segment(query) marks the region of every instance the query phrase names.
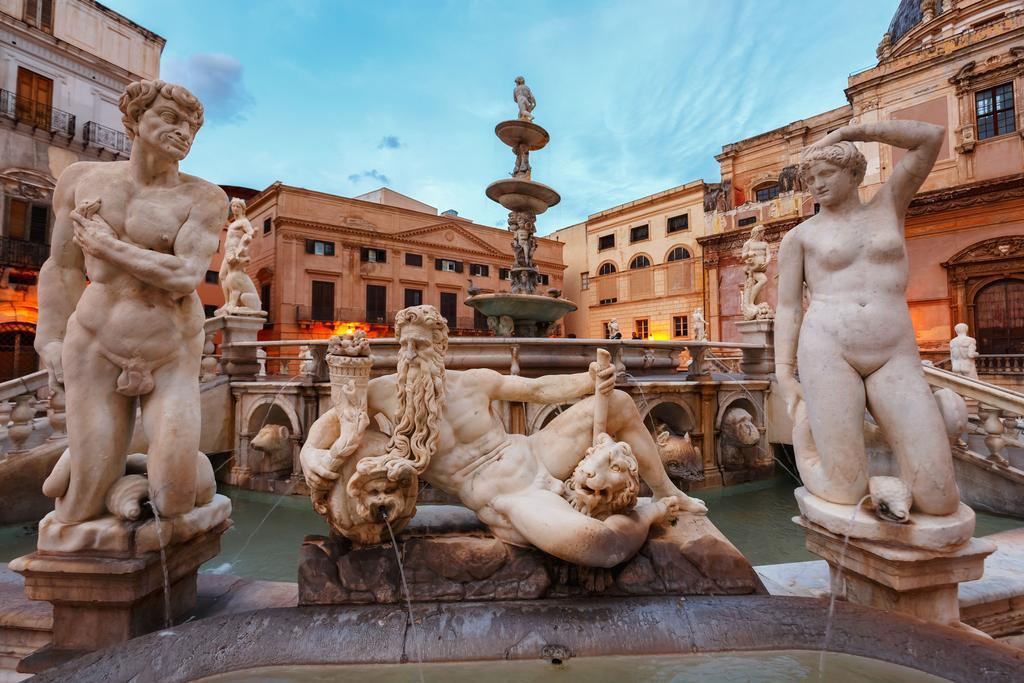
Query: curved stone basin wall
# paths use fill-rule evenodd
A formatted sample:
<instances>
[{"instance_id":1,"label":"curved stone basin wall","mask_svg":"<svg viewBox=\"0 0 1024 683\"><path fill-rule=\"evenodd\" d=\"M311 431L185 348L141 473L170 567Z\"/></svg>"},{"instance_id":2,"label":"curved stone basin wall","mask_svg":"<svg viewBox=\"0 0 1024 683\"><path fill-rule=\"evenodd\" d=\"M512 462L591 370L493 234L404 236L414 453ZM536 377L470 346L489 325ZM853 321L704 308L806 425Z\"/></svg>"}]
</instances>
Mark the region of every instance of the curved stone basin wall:
<instances>
[{"instance_id":1,"label":"curved stone basin wall","mask_svg":"<svg viewBox=\"0 0 1024 683\"><path fill-rule=\"evenodd\" d=\"M411 628L405 608L378 606L359 608L315 607L273 609L202 620L139 638L87 656L36 678L40 681L104 682L116 680L190 681L225 672L286 665L387 664L416 661L433 662L544 659L621 655L654 655L757 650L821 650L828 617L827 601L797 598L738 596L723 597L563 600L503 603L413 604L415 623ZM1024 664L1024 652L975 635L841 602L836 607L827 650L867 657L924 671L954 681L1004 681L1017 679Z\"/></svg>"}]
</instances>

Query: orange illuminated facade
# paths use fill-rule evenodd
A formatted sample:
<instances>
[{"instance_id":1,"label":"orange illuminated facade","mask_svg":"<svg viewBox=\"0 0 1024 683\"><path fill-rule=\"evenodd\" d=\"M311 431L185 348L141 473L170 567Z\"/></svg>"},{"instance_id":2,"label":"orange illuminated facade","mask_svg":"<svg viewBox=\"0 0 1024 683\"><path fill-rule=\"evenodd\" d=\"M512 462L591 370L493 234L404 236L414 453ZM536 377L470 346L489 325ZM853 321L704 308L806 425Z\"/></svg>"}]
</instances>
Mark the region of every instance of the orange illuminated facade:
<instances>
[{"instance_id":1,"label":"orange illuminated facade","mask_svg":"<svg viewBox=\"0 0 1024 683\"><path fill-rule=\"evenodd\" d=\"M250 248L251 262L248 269L269 315L261 340L325 338L337 333L362 329L372 336L392 336L395 312L412 305L429 304L439 308L454 335L490 335L485 319L462 302L473 292L509 291L508 270L513 258L509 231L477 224L452 212L439 213L435 208L384 187L354 199L276 183L248 199L247 214L256 232ZM562 288L562 243L539 237L535 259L548 288ZM210 267L209 281L198 290L209 313L224 301L215 277L220 259L219 251Z\"/></svg>"}]
</instances>

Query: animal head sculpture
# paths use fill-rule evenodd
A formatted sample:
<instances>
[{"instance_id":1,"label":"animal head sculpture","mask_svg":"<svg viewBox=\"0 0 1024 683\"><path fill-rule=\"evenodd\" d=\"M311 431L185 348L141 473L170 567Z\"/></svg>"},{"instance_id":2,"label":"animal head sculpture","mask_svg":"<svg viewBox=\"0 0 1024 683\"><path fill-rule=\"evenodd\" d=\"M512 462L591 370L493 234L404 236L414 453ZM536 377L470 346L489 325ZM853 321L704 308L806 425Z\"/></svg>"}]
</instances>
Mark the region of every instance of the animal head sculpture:
<instances>
[{"instance_id":1,"label":"animal head sculpture","mask_svg":"<svg viewBox=\"0 0 1024 683\"><path fill-rule=\"evenodd\" d=\"M576 510L594 518L603 519L611 515L627 512L635 506L640 487L638 464L630 446L624 442L615 442L608 434L600 433L595 445L589 448L569 479L565 483L565 497Z\"/></svg>"}]
</instances>

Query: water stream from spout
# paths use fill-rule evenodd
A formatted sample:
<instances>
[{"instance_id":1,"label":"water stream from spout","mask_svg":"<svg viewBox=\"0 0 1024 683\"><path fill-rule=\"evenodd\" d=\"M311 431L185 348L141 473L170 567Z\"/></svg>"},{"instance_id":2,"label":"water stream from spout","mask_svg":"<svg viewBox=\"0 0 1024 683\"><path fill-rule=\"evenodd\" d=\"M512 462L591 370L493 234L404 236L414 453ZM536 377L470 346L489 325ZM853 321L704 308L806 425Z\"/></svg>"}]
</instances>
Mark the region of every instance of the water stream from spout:
<instances>
[{"instance_id":1,"label":"water stream from spout","mask_svg":"<svg viewBox=\"0 0 1024 683\"><path fill-rule=\"evenodd\" d=\"M835 606L839 591L842 586L842 576L851 533L853 529L853 525L861 506L871 497L869 493L858 501L850 518L841 553L839 565L833 581L830 575L830 597L826 623L826 628L823 642L819 657L818 670L818 681L823 680L827 650L831 638Z\"/></svg>"},{"instance_id":2,"label":"water stream from spout","mask_svg":"<svg viewBox=\"0 0 1024 683\"><path fill-rule=\"evenodd\" d=\"M162 570L163 586L164 616L164 628L170 628L173 624L171 602L169 572L167 561L166 552L162 529L162 522L156 507L151 500L147 502L153 512L155 529L159 546L159 552Z\"/></svg>"},{"instance_id":3,"label":"water stream from spout","mask_svg":"<svg viewBox=\"0 0 1024 683\"><path fill-rule=\"evenodd\" d=\"M408 614L410 632L415 631L415 623L411 600L411 594L407 582L396 538L385 510L381 510L381 515L387 527L398 566ZM424 683L422 650L421 643L418 642L416 648L416 654L418 669L420 683Z\"/></svg>"}]
</instances>

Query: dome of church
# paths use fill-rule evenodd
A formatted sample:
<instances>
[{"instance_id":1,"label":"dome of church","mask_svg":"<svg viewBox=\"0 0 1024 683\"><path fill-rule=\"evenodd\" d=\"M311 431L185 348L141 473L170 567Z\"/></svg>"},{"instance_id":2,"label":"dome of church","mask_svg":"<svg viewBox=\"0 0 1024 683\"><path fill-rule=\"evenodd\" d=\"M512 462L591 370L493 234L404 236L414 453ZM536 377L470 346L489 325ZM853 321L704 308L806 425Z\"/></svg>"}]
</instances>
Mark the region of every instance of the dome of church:
<instances>
[{"instance_id":1,"label":"dome of church","mask_svg":"<svg viewBox=\"0 0 1024 683\"><path fill-rule=\"evenodd\" d=\"M921 9L922 0L901 0L890 23L888 31L893 44L897 43L902 37L923 21L923 17ZM941 11L942 0L928 0L934 4L936 15Z\"/></svg>"}]
</instances>

